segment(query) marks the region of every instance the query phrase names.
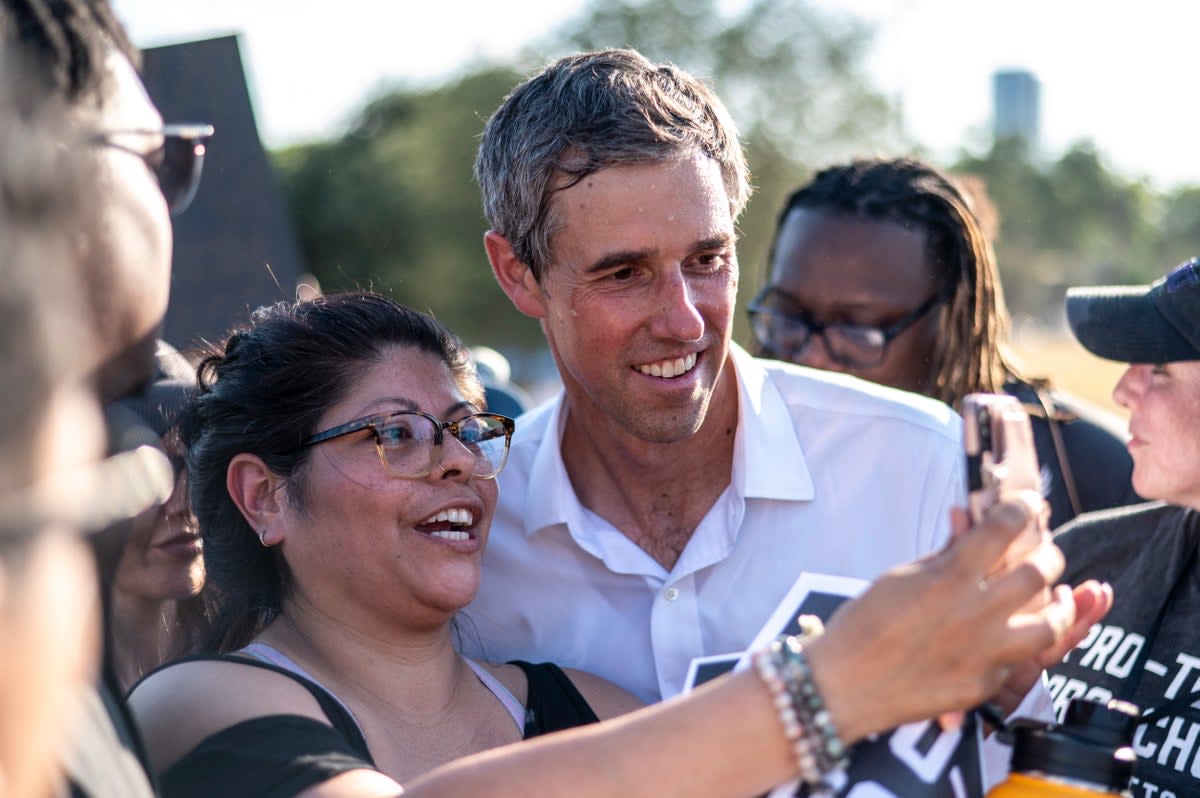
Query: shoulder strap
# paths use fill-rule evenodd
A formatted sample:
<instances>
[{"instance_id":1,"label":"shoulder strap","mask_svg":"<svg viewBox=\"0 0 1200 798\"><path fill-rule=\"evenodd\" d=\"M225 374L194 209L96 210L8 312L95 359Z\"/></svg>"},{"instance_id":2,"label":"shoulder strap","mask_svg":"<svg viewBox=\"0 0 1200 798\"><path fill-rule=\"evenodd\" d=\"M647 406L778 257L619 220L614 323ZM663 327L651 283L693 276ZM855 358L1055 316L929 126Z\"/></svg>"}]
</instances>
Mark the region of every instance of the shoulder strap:
<instances>
[{"instance_id":1,"label":"shoulder strap","mask_svg":"<svg viewBox=\"0 0 1200 798\"><path fill-rule=\"evenodd\" d=\"M1051 438L1060 467L1060 471L1075 516L1081 515L1083 510L1064 442L1061 429L1063 418L1059 415L1045 379L1034 379L1029 381L1029 385L1034 391L1044 412Z\"/></svg>"},{"instance_id":2,"label":"shoulder strap","mask_svg":"<svg viewBox=\"0 0 1200 798\"><path fill-rule=\"evenodd\" d=\"M505 708L513 719L519 732L523 730L528 714L526 708L506 686L482 666L469 657L463 656L462 658L471 669L482 684L489 689Z\"/></svg>"},{"instance_id":3,"label":"shoulder strap","mask_svg":"<svg viewBox=\"0 0 1200 798\"><path fill-rule=\"evenodd\" d=\"M1200 698L1200 687L1164 703L1150 708L1143 713L1139 725L1149 723L1154 721L1164 714L1178 713L1182 711L1198 709L1191 705Z\"/></svg>"},{"instance_id":4,"label":"shoulder strap","mask_svg":"<svg viewBox=\"0 0 1200 798\"><path fill-rule=\"evenodd\" d=\"M332 727L345 736L352 746L355 753L368 762L374 763L364 737L355 719L337 698L328 689L313 681L272 663L235 654L201 654L178 658L167 663L145 675L134 685L134 689L145 679L162 669L186 662L199 661L223 661L268 670L288 678L304 687L316 701Z\"/></svg>"},{"instance_id":5,"label":"shoulder strap","mask_svg":"<svg viewBox=\"0 0 1200 798\"><path fill-rule=\"evenodd\" d=\"M510 662L524 670L528 683L527 710L524 734L525 739L556 731L597 722L598 717L574 684L562 669L551 663L533 664L525 661L515 660Z\"/></svg>"}]
</instances>

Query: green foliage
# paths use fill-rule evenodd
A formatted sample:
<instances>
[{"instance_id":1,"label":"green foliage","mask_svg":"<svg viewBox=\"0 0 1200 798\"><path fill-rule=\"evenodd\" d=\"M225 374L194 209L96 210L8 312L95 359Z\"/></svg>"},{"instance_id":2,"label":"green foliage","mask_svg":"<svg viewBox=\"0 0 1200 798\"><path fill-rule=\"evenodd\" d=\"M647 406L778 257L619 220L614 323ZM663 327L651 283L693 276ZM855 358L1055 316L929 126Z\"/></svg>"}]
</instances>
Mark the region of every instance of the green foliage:
<instances>
[{"instance_id":1,"label":"green foliage","mask_svg":"<svg viewBox=\"0 0 1200 798\"><path fill-rule=\"evenodd\" d=\"M1177 250L1159 224L1164 203L1143 180L1128 180L1111 171L1090 142L1078 142L1056 161L1040 167L1029 160L1019 142L999 141L983 156L964 155L950 170L982 178L999 214L1000 224L995 244L1009 303L1014 311L1055 323L1061 318L1063 296L1068 286L1116 282L1144 282L1164 273L1172 261L1163 261L1164 252ZM1198 230L1200 216L1182 211L1174 214L1181 232ZM1193 208L1200 213L1200 202L1193 202Z\"/></svg>"},{"instance_id":2,"label":"green foliage","mask_svg":"<svg viewBox=\"0 0 1200 798\"><path fill-rule=\"evenodd\" d=\"M871 28L855 16L823 12L806 0L751 0L736 10L720 0L594 0L579 20L569 23L540 46L541 53L554 55L608 47L633 47L655 61L670 61L711 82L749 140L757 140L792 162L812 164L881 146L896 145L898 120L889 103L872 87L865 74L864 57L872 35Z\"/></svg>"},{"instance_id":3,"label":"green foliage","mask_svg":"<svg viewBox=\"0 0 1200 798\"><path fill-rule=\"evenodd\" d=\"M1166 272L1168 267L1200 254L1200 187L1190 186L1177 189L1165 198L1165 210L1161 217L1158 245L1152 268L1144 269L1139 275L1140 281L1156 278Z\"/></svg>"},{"instance_id":4,"label":"green foliage","mask_svg":"<svg viewBox=\"0 0 1200 798\"><path fill-rule=\"evenodd\" d=\"M477 142L484 121L522 76L508 68L494 68L469 75L450 85L422 91L397 89L370 101L348 132L338 139L284 150L275 155L309 267L326 290L370 286L390 293L402 302L434 313L471 342L540 343L538 325L514 312L492 277L481 243L486 227L472 170Z\"/></svg>"}]
</instances>

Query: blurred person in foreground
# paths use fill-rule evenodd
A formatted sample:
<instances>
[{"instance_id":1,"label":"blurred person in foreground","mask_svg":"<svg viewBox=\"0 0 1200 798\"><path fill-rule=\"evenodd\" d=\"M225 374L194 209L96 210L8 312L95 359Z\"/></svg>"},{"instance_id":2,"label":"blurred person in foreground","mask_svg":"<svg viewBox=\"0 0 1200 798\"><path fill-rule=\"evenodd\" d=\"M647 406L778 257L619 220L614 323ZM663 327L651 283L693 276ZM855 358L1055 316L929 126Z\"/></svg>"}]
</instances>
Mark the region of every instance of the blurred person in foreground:
<instances>
[{"instance_id":1,"label":"blurred person in foreground","mask_svg":"<svg viewBox=\"0 0 1200 798\"><path fill-rule=\"evenodd\" d=\"M1098 357L1130 364L1113 389L1113 400L1129 412L1130 451L1134 464L1131 484L1152 503L1083 515L1056 533L1055 539L1067 558L1066 579L1099 578L1111 582L1115 591L1113 610L1062 662L1051 667L1048 685L1058 708L1077 696L1100 699L1117 698L1135 702L1147 716L1135 735L1134 750L1138 757L1130 793L1137 798L1200 795L1200 681L1200 560L1200 259L1191 259L1151 285L1074 288L1067 293L1067 318L1078 341Z\"/></svg>"},{"instance_id":2,"label":"blurred person in foreground","mask_svg":"<svg viewBox=\"0 0 1200 798\"><path fill-rule=\"evenodd\" d=\"M61 740L75 717L78 695L93 681L98 665L98 606L95 575L89 550L80 536L89 499L95 494L95 466L103 452L103 425L97 404L86 388L78 356L84 338L71 326L79 311L70 283L44 273L44 261L19 248L4 215L0 215L0 240L7 242L0 254L0 386L0 579L0 795L42 797L57 789ZM0 119L0 153L6 140L4 122ZM0 191L0 208L8 209L9 197Z\"/></svg>"},{"instance_id":3,"label":"blurred person in foreground","mask_svg":"<svg viewBox=\"0 0 1200 798\"><path fill-rule=\"evenodd\" d=\"M767 281L748 308L759 354L821 369L845 372L871 381L931 396L957 408L965 395L975 392L1006 392L1021 400L1031 417L1052 529L1082 512L1139 502L1128 481L1132 465L1118 420L1064 392L1051 389L1048 380L1025 377L1008 343L1009 319L992 244L995 211L980 182L963 182L918 159L859 159L825 168L791 194L778 215Z\"/></svg>"},{"instance_id":4,"label":"blurred person in foreground","mask_svg":"<svg viewBox=\"0 0 1200 798\"><path fill-rule=\"evenodd\" d=\"M0 161L6 255L36 259L45 271L61 274L64 284L75 286L87 302L54 317L58 323L70 314L85 325L76 347L92 394L105 404L142 389L154 373L157 336L167 303L171 250L169 211L185 207L195 187L208 126L165 127L134 70L138 56L104 0L5 0L0 6L0 122L3 133ZM100 684L80 698L80 719L63 755L74 795L152 795L136 733L119 699L111 661L104 659ZM157 448L157 437L126 410L112 405L106 408L109 452L136 454L112 460L123 467L110 495L129 494L147 504L165 499L172 482L169 463ZM110 525L90 538L99 568L101 601L107 609L112 574L129 529L128 516L113 512Z\"/></svg>"},{"instance_id":5,"label":"blurred person in foreground","mask_svg":"<svg viewBox=\"0 0 1200 798\"><path fill-rule=\"evenodd\" d=\"M513 421L481 410L484 393L470 355L456 336L433 319L372 293L353 292L261 308L200 366L202 391L181 422L217 613L212 646L228 653L173 662L142 680L130 696L167 796L335 796L412 795L718 796L755 794L798 773L815 782L826 774L841 745L898 722L971 705L1002 683L1008 666L1072 641L1073 596L1061 587L1053 604L1024 614L1019 608L1054 581L1062 558L1048 542L1020 562L992 570L1021 526L1035 523L1040 498L1002 506L983 526L969 532L939 555L892 572L832 619L827 630L794 650L760 653L757 667L683 698L607 722L594 722L639 706L631 696L586 674L522 662L494 665L473 661L456 651L451 621L477 590ZM960 640L975 632L981 641L960 652ZM531 737L535 740L488 753L480 751Z\"/></svg>"}]
</instances>

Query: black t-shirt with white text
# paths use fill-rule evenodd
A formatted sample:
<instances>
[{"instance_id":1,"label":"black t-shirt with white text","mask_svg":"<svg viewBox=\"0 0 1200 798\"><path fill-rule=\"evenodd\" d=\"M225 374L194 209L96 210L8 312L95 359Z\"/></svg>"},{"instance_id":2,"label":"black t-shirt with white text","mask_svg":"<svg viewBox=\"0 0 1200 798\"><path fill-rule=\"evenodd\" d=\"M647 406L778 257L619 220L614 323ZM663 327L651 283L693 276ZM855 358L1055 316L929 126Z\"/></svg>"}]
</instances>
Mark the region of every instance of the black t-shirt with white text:
<instances>
[{"instance_id":1,"label":"black t-shirt with white text","mask_svg":"<svg viewBox=\"0 0 1200 798\"><path fill-rule=\"evenodd\" d=\"M1048 671L1047 685L1060 716L1070 698L1081 697L1102 701L1117 698L1135 702L1143 712L1195 692L1200 704L1200 587L1200 571L1194 554L1200 537L1200 514L1190 509L1154 503L1083 515L1057 532L1054 538L1068 560L1062 582L1074 585L1092 577L1111 583L1116 597L1113 609L1065 659ZM1134 798L1181 798L1200 795L1200 710L1185 703L1138 727L1133 743L1138 759L1129 791ZM1170 596L1170 603L1155 634L1154 620ZM1149 655L1140 657L1149 636Z\"/></svg>"}]
</instances>

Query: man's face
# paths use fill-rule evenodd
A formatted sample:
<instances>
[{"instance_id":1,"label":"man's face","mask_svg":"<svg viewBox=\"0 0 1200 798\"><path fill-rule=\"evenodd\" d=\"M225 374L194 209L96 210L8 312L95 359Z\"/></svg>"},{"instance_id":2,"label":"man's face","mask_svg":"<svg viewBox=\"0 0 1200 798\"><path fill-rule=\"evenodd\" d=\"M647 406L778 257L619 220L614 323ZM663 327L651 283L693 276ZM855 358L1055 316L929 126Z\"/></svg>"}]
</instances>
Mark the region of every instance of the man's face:
<instances>
[{"instance_id":1,"label":"man's face","mask_svg":"<svg viewBox=\"0 0 1200 798\"><path fill-rule=\"evenodd\" d=\"M94 339L99 344L101 400L117 398L142 384L151 374L155 341L167 306L170 278L172 234L167 206L155 179L143 160L124 146L143 151L158 144L148 136L113 137L122 147L90 143L94 134L161 128L162 120L128 60L115 52L108 60L109 88L99 108L86 101L73 112L71 136L88 161L80 169L76 218L61 234L74 237L76 264L88 304L94 310Z\"/></svg>"},{"instance_id":2,"label":"man's face","mask_svg":"<svg viewBox=\"0 0 1200 798\"><path fill-rule=\"evenodd\" d=\"M557 194L554 200L562 224L552 238L553 258L541 280L542 324L559 367L572 412L590 414L645 442L668 443L693 435L706 416L727 356L738 276L733 220L719 166L707 156L697 154L659 165L607 167Z\"/></svg>"},{"instance_id":3,"label":"man's face","mask_svg":"<svg viewBox=\"0 0 1200 798\"><path fill-rule=\"evenodd\" d=\"M930 260L925 230L910 229L891 221L796 208L787 216L779 231L772 260L770 303L777 309L826 325L853 325L885 329L913 312L940 290L937 277L943 270ZM871 366L851 365L834 359L821 335L813 335L800 351L773 351L765 345L762 354L826 370L841 371L881 384L922 393L930 393L939 316L935 306L888 342L881 362Z\"/></svg>"}]
</instances>

